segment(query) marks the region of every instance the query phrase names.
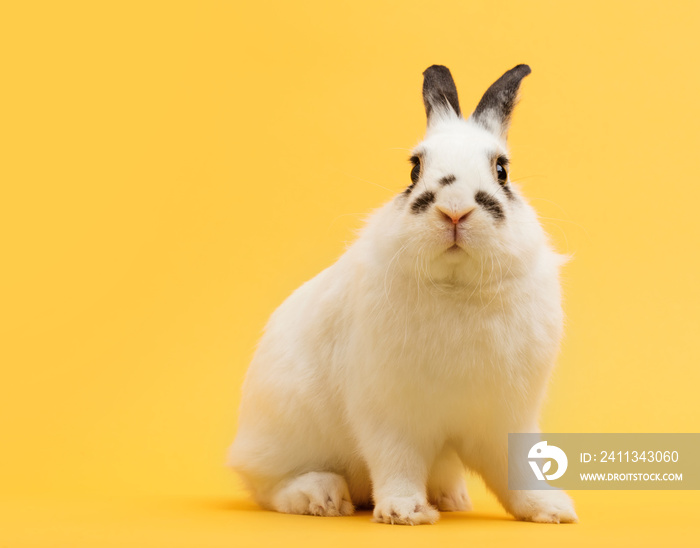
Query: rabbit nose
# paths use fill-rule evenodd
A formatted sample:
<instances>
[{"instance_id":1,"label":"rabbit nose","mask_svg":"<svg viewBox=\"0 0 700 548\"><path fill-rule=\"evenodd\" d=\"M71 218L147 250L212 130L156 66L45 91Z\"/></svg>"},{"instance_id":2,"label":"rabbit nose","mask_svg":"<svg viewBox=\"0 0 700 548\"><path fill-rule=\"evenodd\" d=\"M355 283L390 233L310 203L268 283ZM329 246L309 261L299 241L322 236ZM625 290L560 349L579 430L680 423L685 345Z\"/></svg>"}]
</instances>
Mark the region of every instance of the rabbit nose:
<instances>
[{"instance_id":1,"label":"rabbit nose","mask_svg":"<svg viewBox=\"0 0 700 548\"><path fill-rule=\"evenodd\" d=\"M444 219L453 224L456 225L463 221L465 221L469 216L475 209L475 207L472 207L460 209L456 209L438 205L436 208Z\"/></svg>"}]
</instances>

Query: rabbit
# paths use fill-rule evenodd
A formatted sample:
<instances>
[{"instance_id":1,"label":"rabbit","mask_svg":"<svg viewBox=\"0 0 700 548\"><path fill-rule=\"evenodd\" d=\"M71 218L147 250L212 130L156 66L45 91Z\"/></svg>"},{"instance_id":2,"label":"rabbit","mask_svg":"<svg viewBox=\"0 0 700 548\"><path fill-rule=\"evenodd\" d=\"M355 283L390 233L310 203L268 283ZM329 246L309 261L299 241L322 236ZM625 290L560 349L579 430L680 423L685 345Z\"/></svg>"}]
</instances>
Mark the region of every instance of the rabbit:
<instances>
[{"instance_id":1,"label":"rabbit","mask_svg":"<svg viewBox=\"0 0 700 548\"><path fill-rule=\"evenodd\" d=\"M434 64L423 73L423 97L427 118L426 138L411 153L410 185L370 216L361 232L337 262L294 291L271 316L244 380L237 435L227 458L261 507L285 513L336 516L352 515L356 507L373 507L373 521L394 524L433 524L441 511L465 511L471 508L464 477L465 468L480 474L508 513L521 520L554 523L578 521L571 499L560 490L508 490L507 433L538 432L538 417L547 381L558 353L563 327L559 270L566 259L553 250L534 211L509 177L507 133L522 79L532 72L527 64L515 66L490 86L471 115L464 118L449 68Z\"/></svg>"}]
</instances>

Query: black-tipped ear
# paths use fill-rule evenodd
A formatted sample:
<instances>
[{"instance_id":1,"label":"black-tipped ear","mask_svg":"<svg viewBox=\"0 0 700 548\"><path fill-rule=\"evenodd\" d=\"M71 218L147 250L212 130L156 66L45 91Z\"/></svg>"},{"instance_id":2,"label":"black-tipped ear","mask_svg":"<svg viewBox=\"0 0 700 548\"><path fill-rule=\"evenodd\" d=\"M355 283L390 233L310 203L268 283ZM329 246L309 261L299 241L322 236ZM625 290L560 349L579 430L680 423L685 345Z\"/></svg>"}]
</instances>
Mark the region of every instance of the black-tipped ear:
<instances>
[{"instance_id":1,"label":"black-tipped ear","mask_svg":"<svg viewBox=\"0 0 700 548\"><path fill-rule=\"evenodd\" d=\"M446 115L461 115L457 91L452 75L447 67L439 65L433 65L424 71L423 96L428 122L430 125L431 118L437 114Z\"/></svg>"},{"instance_id":2,"label":"black-tipped ear","mask_svg":"<svg viewBox=\"0 0 700 548\"><path fill-rule=\"evenodd\" d=\"M522 79L531 73L529 65L521 64L508 71L492 84L483 96L472 116L473 120L500 137L505 139L507 134L513 109L517 102L518 92Z\"/></svg>"}]
</instances>

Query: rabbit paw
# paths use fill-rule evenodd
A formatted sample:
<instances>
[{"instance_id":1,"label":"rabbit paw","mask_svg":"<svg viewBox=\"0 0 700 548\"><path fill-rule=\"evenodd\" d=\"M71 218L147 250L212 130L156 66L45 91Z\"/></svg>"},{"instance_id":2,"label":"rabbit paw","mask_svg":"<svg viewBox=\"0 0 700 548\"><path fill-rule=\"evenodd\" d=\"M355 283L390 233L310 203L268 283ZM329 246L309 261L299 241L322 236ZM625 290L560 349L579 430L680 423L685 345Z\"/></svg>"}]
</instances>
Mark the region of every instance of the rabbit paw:
<instances>
[{"instance_id":1,"label":"rabbit paw","mask_svg":"<svg viewBox=\"0 0 700 548\"><path fill-rule=\"evenodd\" d=\"M293 479L278 490L272 501L273 508L279 512L295 514L305 514L321 516L346 516L354 514L354 507L351 501L345 478L337 474L328 472L309 472Z\"/></svg>"},{"instance_id":2,"label":"rabbit paw","mask_svg":"<svg viewBox=\"0 0 700 548\"><path fill-rule=\"evenodd\" d=\"M438 491L430 495L430 501L441 511L449 512L456 511L468 511L472 510L472 504L467 492L466 486L464 480L460 479L454 486L449 489Z\"/></svg>"},{"instance_id":3,"label":"rabbit paw","mask_svg":"<svg viewBox=\"0 0 700 548\"><path fill-rule=\"evenodd\" d=\"M397 497L388 497L380 501L375 505L373 521L380 523L412 525L427 524L434 524L439 518L439 512L422 497L417 496Z\"/></svg>"},{"instance_id":4,"label":"rabbit paw","mask_svg":"<svg viewBox=\"0 0 700 548\"><path fill-rule=\"evenodd\" d=\"M513 503L512 513L517 519L541 523L574 523L578 521L572 502L569 496L562 491L519 491L522 495L517 502Z\"/></svg>"}]
</instances>

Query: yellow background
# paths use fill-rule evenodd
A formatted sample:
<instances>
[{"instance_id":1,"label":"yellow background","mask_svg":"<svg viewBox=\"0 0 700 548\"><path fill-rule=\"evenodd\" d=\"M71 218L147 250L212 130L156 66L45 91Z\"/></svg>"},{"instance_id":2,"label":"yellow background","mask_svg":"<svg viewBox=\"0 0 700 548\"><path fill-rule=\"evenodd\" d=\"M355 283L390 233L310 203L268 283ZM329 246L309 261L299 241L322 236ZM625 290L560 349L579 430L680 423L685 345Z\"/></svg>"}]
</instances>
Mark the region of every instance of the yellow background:
<instances>
[{"instance_id":1,"label":"yellow background","mask_svg":"<svg viewBox=\"0 0 700 548\"><path fill-rule=\"evenodd\" d=\"M0 546L82 546L423 545L438 542L583 545L678 539L678 545L698 537L698 492L574 492L581 524L557 527L512 522L475 478L470 480L476 512L443 516L437 527L391 528L370 524L367 512L348 519L318 519L261 512L245 499L235 478L223 467L224 451L234 435L240 384L257 339L269 314L294 288L336 260L368 212L409 184L408 150L421 138L425 122L421 97L422 71L434 62L451 67L465 112L471 110L491 82L518 62L531 64L511 132L512 174L537 209L558 250L575 254L564 274L568 331L541 425L545 430L571 432L668 432L699 431L698 260L700 186L696 173L700 86L697 2L600 2L15 2L0 7L0 145L2 289L0 416Z\"/></svg>"}]
</instances>

